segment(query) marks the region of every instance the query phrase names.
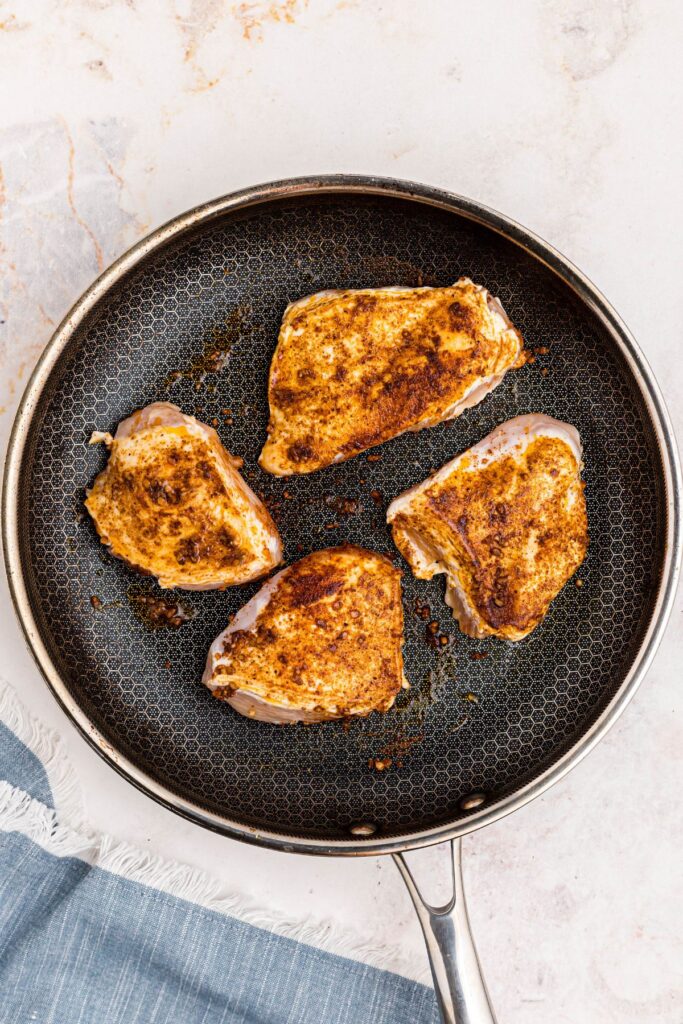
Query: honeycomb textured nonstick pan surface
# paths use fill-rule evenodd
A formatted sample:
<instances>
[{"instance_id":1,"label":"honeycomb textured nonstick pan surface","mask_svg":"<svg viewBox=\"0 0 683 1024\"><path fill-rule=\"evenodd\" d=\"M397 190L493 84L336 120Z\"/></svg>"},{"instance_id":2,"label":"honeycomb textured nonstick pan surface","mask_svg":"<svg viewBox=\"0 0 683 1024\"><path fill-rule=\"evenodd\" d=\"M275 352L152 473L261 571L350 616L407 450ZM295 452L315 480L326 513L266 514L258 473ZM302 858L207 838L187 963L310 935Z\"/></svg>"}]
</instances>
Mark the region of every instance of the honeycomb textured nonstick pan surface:
<instances>
[{"instance_id":1,"label":"honeycomb textured nonstick pan surface","mask_svg":"<svg viewBox=\"0 0 683 1024\"><path fill-rule=\"evenodd\" d=\"M70 692L114 749L178 796L234 822L293 836L341 840L354 820L375 822L384 836L400 836L462 817L460 799L476 790L492 801L519 789L559 758L595 720L622 682L650 619L662 562L663 516L660 457L647 413L623 357L600 322L548 268L484 225L406 199L348 194L278 200L209 222L149 255L91 310L53 370L32 423L21 479L21 556L32 609L42 636ZM287 563L315 549L348 541L386 553L404 567L405 664L412 685L389 714L351 723L277 728L247 720L213 698L200 682L208 645L260 584L183 597L196 616L177 630L150 628L137 614L136 594L161 594L157 587L105 553L83 508L84 489L106 463L106 450L86 444L92 429L113 431L121 418L154 400L168 400L216 427L228 450L244 458L246 479L266 499L283 536ZM452 283L464 274L498 295L531 349L547 349L454 423L397 438L372 453L304 478L276 479L260 471L256 461L266 433L268 368L287 301L321 289ZM591 542L586 563L555 601L545 622L524 642L474 641L460 634L443 601L444 579L415 581L393 547L384 516L389 500L515 414L541 411L576 425L585 444L585 477ZM435 647L428 626L434 620L449 643ZM393 762L382 772L369 764L376 759ZM429 608L427 620L415 611L416 602Z\"/></svg>"}]
</instances>

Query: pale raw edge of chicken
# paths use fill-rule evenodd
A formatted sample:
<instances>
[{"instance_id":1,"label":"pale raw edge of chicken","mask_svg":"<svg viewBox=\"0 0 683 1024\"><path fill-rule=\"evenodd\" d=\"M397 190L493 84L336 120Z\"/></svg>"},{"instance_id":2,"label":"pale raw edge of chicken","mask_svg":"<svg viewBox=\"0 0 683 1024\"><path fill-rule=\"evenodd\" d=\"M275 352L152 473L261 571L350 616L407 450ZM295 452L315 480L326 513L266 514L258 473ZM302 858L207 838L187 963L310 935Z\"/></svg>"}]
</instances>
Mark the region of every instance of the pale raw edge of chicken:
<instances>
[{"instance_id":1,"label":"pale raw edge of chicken","mask_svg":"<svg viewBox=\"0 0 683 1024\"><path fill-rule=\"evenodd\" d=\"M89 439L90 444L104 443L110 451L115 443L123 441L143 431L160 427L183 427L190 433L218 446L215 450L221 454L221 463L231 486L241 494L260 516L264 505L239 473L244 460L228 453L215 430L188 414L183 413L177 406L167 402L154 402L134 413L120 422L113 437L109 432L94 431ZM257 571L252 578L257 578L282 561L283 553L282 541L278 533L266 530L259 524L259 538L263 539L272 561ZM224 588L225 584L221 581L196 585L190 584L179 585L175 580L158 577L159 586L163 589L175 588L191 591L205 591ZM107 545L107 538L101 537L102 543Z\"/></svg>"},{"instance_id":2,"label":"pale raw edge of chicken","mask_svg":"<svg viewBox=\"0 0 683 1024\"><path fill-rule=\"evenodd\" d=\"M238 611L230 624L216 637L209 650L202 681L212 692L225 686L225 682L213 680L214 668L220 664L225 640L232 633L238 631L255 631L259 614L271 600L278 588L280 580L288 573L290 567L286 567L265 582L259 591ZM244 678L244 688L237 689L225 702L242 715L264 723L282 725L300 722L311 723L329 721L332 715L318 711L313 707L288 707L268 702L248 689L249 680ZM230 687L239 686L239 677L230 677ZM409 683L404 673L402 688L409 689Z\"/></svg>"},{"instance_id":3,"label":"pale raw edge of chicken","mask_svg":"<svg viewBox=\"0 0 683 1024\"><path fill-rule=\"evenodd\" d=\"M506 421L479 442L446 464L430 477L404 492L392 501L387 510L387 522L391 524L399 512L408 513L413 499L430 487L445 480L466 460L466 470L476 471L503 456L516 451L520 453L538 437L556 438L566 443L575 455L578 474L583 467L583 450L579 434L574 426L543 414L527 414ZM403 529L401 534L410 553L410 561L415 577L430 580L435 574L445 573L447 577L445 602L451 608L462 632L479 640L490 636L490 629L469 602L461 585L456 569L447 567L440 559L440 554L415 530Z\"/></svg>"},{"instance_id":4,"label":"pale raw edge of chicken","mask_svg":"<svg viewBox=\"0 0 683 1024\"><path fill-rule=\"evenodd\" d=\"M202 681L212 692L224 684L214 680L213 675L214 667L220 663L225 640L230 634L239 630L247 632L254 629L260 612L269 602L277 590L280 580L288 570L283 569L266 581L258 592L238 611L230 624L216 637L209 650ZM314 722L323 720L324 716L311 709L291 709L268 703L260 697L248 690L248 680L244 679L244 689L236 689L234 694L226 700L237 712L253 719L271 724L285 724L299 722ZM233 677L230 686L238 686L239 680Z\"/></svg>"}]
</instances>

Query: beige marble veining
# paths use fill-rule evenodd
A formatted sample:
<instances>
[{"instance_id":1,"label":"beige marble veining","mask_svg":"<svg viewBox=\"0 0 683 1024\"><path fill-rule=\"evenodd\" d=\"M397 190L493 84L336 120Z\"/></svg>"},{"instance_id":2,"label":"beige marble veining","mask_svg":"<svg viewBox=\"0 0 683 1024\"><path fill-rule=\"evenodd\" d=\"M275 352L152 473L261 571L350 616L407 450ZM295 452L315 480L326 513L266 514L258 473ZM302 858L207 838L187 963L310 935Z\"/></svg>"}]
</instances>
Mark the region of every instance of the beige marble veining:
<instances>
[{"instance_id":1,"label":"beige marble veining","mask_svg":"<svg viewBox=\"0 0 683 1024\"><path fill-rule=\"evenodd\" d=\"M197 202L252 183L297 174L346 170L413 178L462 192L506 212L553 242L595 280L631 326L661 382L679 437L683 435L683 311L678 297L683 256L680 169L683 164L683 81L679 64L683 7L668 0L485 0L477 5L459 0L287 0L277 3L192 0L0 0L0 436L4 445L26 377L63 314L99 271L147 231ZM513 1024L611 1024L631 1021L679 1024L683 1018L682 725L683 606L680 597L661 651L635 700L604 742L566 780L524 810L465 841L465 868L473 924L499 1019ZM426 973L422 940L407 896L391 863L384 859L350 862L290 857L244 847L199 830L143 798L97 759L55 706L23 646L2 580L2 672L44 720L61 731L83 781L91 822L145 847L205 867L264 904L298 916L304 911L368 933L416 977Z\"/></svg>"}]
</instances>

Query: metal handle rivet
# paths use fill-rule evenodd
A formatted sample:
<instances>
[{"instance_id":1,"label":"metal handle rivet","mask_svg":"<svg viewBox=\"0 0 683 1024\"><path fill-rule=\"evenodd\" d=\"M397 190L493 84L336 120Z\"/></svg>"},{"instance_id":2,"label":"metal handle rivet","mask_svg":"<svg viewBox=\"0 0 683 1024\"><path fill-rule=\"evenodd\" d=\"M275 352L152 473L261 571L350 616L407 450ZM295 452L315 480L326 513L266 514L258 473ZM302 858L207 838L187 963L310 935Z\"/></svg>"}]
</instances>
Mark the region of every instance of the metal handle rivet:
<instances>
[{"instance_id":1,"label":"metal handle rivet","mask_svg":"<svg viewBox=\"0 0 683 1024\"><path fill-rule=\"evenodd\" d=\"M479 807L486 801L486 795L483 793L472 793L462 798L459 802L460 808L464 810L471 810Z\"/></svg>"},{"instance_id":2,"label":"metal handle rivet","mask_svg":"<svg viewBox=\"0 0 683 1024\"><path fill-rule=\"evenodd\" d=\"M374 835L377 831L378 827L376 824L368 822L361 823L357 823L350 826L350 831L352 835L359 836L369 836Z\"/></svg>"}]
</instances>

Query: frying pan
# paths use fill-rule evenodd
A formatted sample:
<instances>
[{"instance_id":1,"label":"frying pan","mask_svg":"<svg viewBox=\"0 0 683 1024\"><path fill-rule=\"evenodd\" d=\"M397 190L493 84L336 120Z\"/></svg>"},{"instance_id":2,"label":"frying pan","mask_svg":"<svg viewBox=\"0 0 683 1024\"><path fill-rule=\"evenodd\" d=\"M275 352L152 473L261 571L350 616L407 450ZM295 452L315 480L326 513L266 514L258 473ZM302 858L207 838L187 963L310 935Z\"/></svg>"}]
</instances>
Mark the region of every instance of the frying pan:
<instances>
[{"instance_id":1,"label":"frying pan","mask_svg":"<svg viewBox=\"0 0 683 1024\"><path fill-rule=\"evenodd\" d=\"M124 255L93 284L57 329L29 383L14 425L6 467L4 498L5 555L14 602L30 646L56 698L91 744L123 777L172 810L217 832L279 850L331 855L394 855L415 903L426 938L443 1020L481 1024L494 1020L470 934L459 862L458 838L520 807L555 783L596 744L627 704L650 664L671 607L681 554L679 514L681 482L672 431L657 385L632 336L603 297L566 259L520 225L467 199L421 185L369 177L331 176L284 181L245 190L196 208L163 226ZM515 414L540 411L575 424L582 435L591 541L586 563L559 595L544 623L521 644L476 641L460 635L443 601L443 578L417 582L404 565L405 665L412 685L390 713L355 722L281 728L250 721L214 699L199 682L209 642L260 584L190 597L194 617L177 630L153 629L138 617L142 598L160 594L156 585L106 555L82 507L84 488L103 467L107 454L86 444L92 429L112 430L132 410L164 398L217 427L229 451L244 457L247 479L268 503L284 537L287 563L307 552L347 540L397 557L384 521L387 501ZM276 479L261 472L256 463L267 423L266 375L286 303L320 289L451 283L465 274L495 293L538 357L455 422L392 440L376 452L303 478ZM425 904L403 858L404 851L445 841L453 845L454 898L442 909Z\"/></svg>"}]
</instances>

